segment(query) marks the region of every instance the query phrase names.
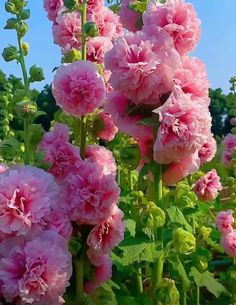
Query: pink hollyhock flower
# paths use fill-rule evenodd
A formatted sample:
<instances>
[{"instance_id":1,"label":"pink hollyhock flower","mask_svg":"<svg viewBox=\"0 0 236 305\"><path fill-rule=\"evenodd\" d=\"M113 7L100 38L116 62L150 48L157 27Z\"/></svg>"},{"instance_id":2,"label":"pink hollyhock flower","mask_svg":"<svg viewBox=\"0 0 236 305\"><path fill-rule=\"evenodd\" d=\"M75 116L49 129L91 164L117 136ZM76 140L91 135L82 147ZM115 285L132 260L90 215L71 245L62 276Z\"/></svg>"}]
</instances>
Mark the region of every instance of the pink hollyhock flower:
<instances>
[{"instance_id":1,"label":"pink hollyhock flower","mask_svg":"<svg viewBox=\"0 0 236 305\"><path fill-rule=\"evenodd\" d=\"M236 146L236 135L232 134L228 134L224 139L222 143L223 143L223 146L225 150L231 153L235 150Z\"/></svg>"},{"instance_id":2,"label":"pink hollyhock flower","mask_svg":"<svg viewBox=\"0 0 236 305\"><path fill-rule=\"evenodd\" d=\"M40 169L29 166L11 168L0 175L0 231L9 234L13 233L18 236L27 234L32 228L33 224L39 224L43 218L50 210L50 209L55 203L56 198L58 194L58 189L53 177L53 176Z\"/></svg>"},{"instance_id":3,"label":"pink hollyhock flower","mask_svg":"<svg viewBox=\"0 0 236 305\"><path fill-rule=\"evenodd\" d=\"M49 132L48 132L45 134L44 134L43 138L39 144L38 149L41 150L47 150L49 146L53 146L57 140L58 141L61 143L64 143L69 141L69 129L67 125L59 123L55 123L53 131Z\"/></svg>"},{"instance_id":4,"label":"pink hollyhock flower","mask_svg":"<svg viewBox=\"0 0 236 305\"><path fill-rule=\"evenodd\" d=\"M86 158L86 159L99 165L103 170L103 174L106 175L111 175L115 178L116 176L116 172L117 168L116 167L116 163L114 158L112 152L107 149L104 147L97 145L88 145L86 148L86 154L85 152Z\"/></svg>"},{"instance_id":5,"label":"pink hollyhock flower","mask_svg":"<svg viewBox=\"0 0 236 305\"><path fill-rule=\"evenodd\" d=\"M32 240L28 240L20 237L16 238L11 238L5 241L0 244L0 273L1 293L7 302L13 302L17 301L21 304L43 305L61 304L65 302L62 297L65 292L67 286L69 286L69 280L72 274L71 259L71 255L68 250L66 240L54 232L48 231L44 231Z\"/></svg>"},{"instance_id":6,"label":"pink hollyhock flower","mask_svg":"<svg viewBox=\"0 0 236 305\"><path fill-rule=\"evenodd\" d=\"M96 37L88 39L87 44L87 57L90 61L102 64L104 63L104 60L106 52L112 49L113 45L112 41L111 41L110 37L104 37L98 36L100 37Z\"/></svg>"},{"instance_id":7,"label":"pink hollyhock flower","mask_svg":"<svg viewBox=\"0 0 236 305\"><path fill-rule=\"evenodd\" d=\"M7 169L8 171L8 166L5 164L1 163L0 166L0 174L6 171Z\"/></svg>"},{"instance_id":8,"label":"pink hollyhock flower","mask_svg":"<svg viewBox=\"0 0 236 305\"><path fill-rule=\"evenodd\" d=\"M137 32L135 31L141 30L142 26L142 14L133 10L129 7L129 4L133 1L129 0L122 0L120 9L119 14L122 25L127 29L132 32Z\"/></svg>"},{"instance_id":9,"label":"pink hollyhock flower","mask_svg":"<svg viewBox=\"0 0 236 305\"><path fill-rule=\"evenodd\" d=\"M81 46L81 15L80 13L72 12L73 13L59 14L58 17L57 17L52 29L54 39L54 43L58 44L61 48L66 49L73 49L71 48L79 49Z\"/></svg>"},{"instance_id":10,"label":"pink hollyhock flower","mask_svg":"<svg viewBox=\"0 0 236 305\"><path fill-rule=\"evenodd\" d=\"M95 226L88 236L87 243L89 247L89 252L96 256L100 256L104 254L108 254L110 250L117 246L124 237L124 230L125 228L124 223L122 220L123 216L123 212L116 206L114 206L114 209L111 215L104 221Z\"/></svg>"},{"instance_id":11,"label":"pink hollyhock flower","mask_svg":"<svg viewBox=\"0 0 236 305\"><path fill-rule=\"evenodd\" d=\"M174 162L178 162L186 158L198 150L207 142L210 128L211 128L211 117L208 109L204 107L200 104L196 103L191 100L191 95L185 94L177 88L176 88L164 105L153 111L159 114L160 126L158 130L157 137L154 146L154 157L155 161L161 164L168 164Z\"/></svg>"},{"instance_id":12,"label":"pink hollyhock flower","mask_svg":"<svg viewBox=\"0 0 236 305\"><path fill-rule=\"evenodd\" d=\"M104 109L107 112L111 114L114 123L118 128L120 132L126 133L135 138L142 139L148 139L152 138L152 131L151 127L147 126L139 125L140 121L142 120L142 116L138 113L133 114L129 114L131 107L135 105L131 101L119 93L114 91L108 97L108 102L105 104Z\"/></svg>"},{"instance_id":13,"label":"pink hollyhock flower","mask_svg":"<svg viewBox=\"0 0 236 305\"><path fill-rule=\"evenodd\" d=\"M105 112L106 111L101 111L96 118L94 123L95 133L96 137L104 140L111 141L114 139L116 134L117 134L118 130L117 126L115 126L115 125L110 114Z\"/></svg>"},{"instance_id":14,"label":"pink hollyhock flower","mask_svg":"<svg viewBox=\"0 0 236 305\"><path fill-rule=\"evenodd\" d=\"M175 184L182 180L185 177L198 171L200 166L200 160L197 153L191 155L179 162L170 164L164 172L163 175L163 181L166 186L170 186Z\"/></svg>"},{"instance_id":15,"label":"pink hollyhock flower","mask_svg":"<svg viewBox=\"0 0 236 305\"><path fill-rule=\"evenodd\" d=\"M232 165L232 155L231 153L227 151L223 151L221 159L221 162L227 167L231 167Z\"/></svg>"},{"instance_id":16,"label":"pink hollyhock flower","mask_svg":"<svg viewBox=\"0 0 236 305\"><path fill-rule=\"evenodd\" d=\"M233 229L232 225L234 221L233 212L230 210L226 211L223 211L219 213L218 214L216 217L216 224L217 228L221 233L226 234L227 234L233 231Z\"/></svg>"},{"instance_id":17,"label":"pink hollyhock flower","mask_svg":"<svg viewBox=\"0 0 236 305\"><path fill-rule=\"evenodd\" d=\"M88 61L77 61L70 64L59 67L54 78L52 86L52 91L58 105L62 108L64 112L70 115L77 117L91 113L98 107L102 105L105 99L105 94L106 94L104 82L102 78L98 73L96 65Z\"/></svg>"},{"instance_id":18,"label":"pink hollyhock flower","mask_svg":"<svg viewBox=\"0 0 236 305\"><path fill-rule=\"evenodd\" d=\"M236 231L233 231L227 234L223 234L221 238L221 245L224 249L225 253L231 257L235 257L236 255Z\"/></svg>"},{"instance_id":19,"label":"pink hollyhock flower","mask_svg":"<svg viewBox=\"0 0 236 305\"><path fill-rule=\"evenodd\" d=\"M117 40L112 50L107 52L105 58L105 68L112 72L110 79L110 82L113 88L135 103L158 104L159 97L163 94L169 92L173 89L173 79L175 70L179 67L179 56L174 47L172 40L166 32L160 29L156 40L149 39L144 33L140 32L132 34L131 33Z\"/></svg>"},{"instance_id":20,"label":"pink hollyhock flower","mask_svg":"<svg viewBox=\"0 0 236 305\"><path fill-rule=\"evenodd\" d=\"M209 83L206 69L205 65L202 61L197 58L185 56L181 58L181 68L176 71L175 76L175 81L181 88L184 93L190 93L193 99L198 98L208 107L210 103L209 94Z\"/></svg>"},{"instance_id":21,"label":"pink hollyhock flower","mask_svg":"<svg viewBox=\"0 0 236 305\"><path fill-rule=\"evenodd\" d=\"M146 11L143 15L143 29L146 33L150 34L155 34L155 32L159 27L163 28L166 32L170 34L173 39L176 48L180 55L184 55L187 52L191 51L195 48L200 37L200 20L197 18L196 13L191 3L185 3L181 0L167 0L165 4L161 4L154 1L150 1L147 7Z\"/></svg>"},{"instance_id":22,"label":"pink hollyhock flower","mask_svg":"<svg viewBox=\"0 0 236 305\"><path fill-rule=\"evenodd\" d=\"M44 8L48 14L48 19L54 22L55 22L59 10L64 4L63 0L44 0Z\"/></svg>"},{"instance_id":23,"label":"pink hollyhock flower","mask_svg":"<svg viewBox=\"0 0 236 305\"><path fill-rule=\"evenodd\" d=\"M214 200L218 195L220 190L221 191L222 190L222 186L220 182L220 179L215 169L213 169L204 175L201 179L197 180L195 184L194 191L199 199L203 201L209 201Z\"/></svg>"},{"instance_id":24,"label":"pink hollyhock flower","mask_svg":"<svg viewBox=\"0 0 236 305\"><path fill-rule=\"evenodd\" d=\"M216 153L217 149L217 144L212 134L208 139L206 143L201 147L198 153L200 159L202 164L209 162L213 159Z\"/></svg>"},{"instance_id":25,"label":"pink hollyhock flower","mask_svg":"<svg viewBox=\"0 0 236 305\"><path fill-rule=\"evenodd\" d=\"M65 196L64 201L68 202L69 214L70 219L80 224L88 224L95 225L105 220L110 215L114 205L118 200L120 190L112 175L104 175L104 168L98 164L88 159L86 159L77 169L75 168L73 173L69 173L65 179L63 196Z\"/></svg>"}]
</instances>

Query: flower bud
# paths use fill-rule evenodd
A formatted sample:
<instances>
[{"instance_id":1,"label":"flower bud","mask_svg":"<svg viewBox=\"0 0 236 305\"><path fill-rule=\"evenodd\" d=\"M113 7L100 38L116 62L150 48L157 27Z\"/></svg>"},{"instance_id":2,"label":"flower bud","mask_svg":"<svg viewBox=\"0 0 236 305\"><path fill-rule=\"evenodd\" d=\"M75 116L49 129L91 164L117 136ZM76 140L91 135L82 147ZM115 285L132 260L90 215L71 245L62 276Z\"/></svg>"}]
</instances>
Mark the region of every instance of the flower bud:
<instances>
[{"instance_id":1,"label":"flower bud","mask_svg":"<svg viewBox=\"0 0 236 305\"><path fill-rule=\"evenodd\" d=\"M22 11L21 16L20 15L21 20L25 20L30 18L30 10L28 9L26 9Z\"/></svg>"},{"instance_id":2,"label":"flower bud","mask_svg":"<svg viewBox=\"0 0 236 305\"><path fill-rule=\"evenodd\" d=\"M5 4L5 8L6 12L13 14L17 13L16 12L16 8L15 4L10 2L6 2Z\"/></svg>"},{"instance_id":3,"label":"flower bud","mask_svg":"<svg viewBox=\"0 0 236 305\"><path fill-rule=\"evenodd\" d=\"M195 238L192 234L181 228L178 228L175 232L173 238L174 248L175 246L176 251L181 254L190 254L195 251L196 247L196 242Z\"/></svg>"},{"instance_id":4,"label":"flower bud","mask_svg":"<svg viewBox=\"0 0 236 305\"><path fill-rule=\"evenodd\" d=\"M17 29L18 25L19 25L19 21L15 18L9 18L8 20L7 18L6 27L5 25L4 29Z\"/></svg>"},{"instance_id":5,"label":"flower bud","mask_svg":"<svg viewBox=\"0 0 236 305\"><path fill-rule=\"evenodd\" d=\"M149 202L149 206L148 210L144 211L141 215L141 221L142 225L151 229L155 230L161 227L165 224L165 214L163 210L155 205L155 203L151 202Z\"/></svg>"},{"instance_id":6,"label":"flower bud","mask_svg":"<svg viewBox=\"0 0 236 305\"><path fill-rule=\"evenodd\" d=\"M29 71L30 79L31 82L35 82L44 80L45 79L43 71L44 70L40 67L38 67L35 65L31 67Z\"/></svg>"},{"instance_id":7,"label":"flower bud","mask_svg":"<svg viewBox=\"0 0 236 305\"><path fill-rule=\"evenodd\" d=\"M158 305L179 305L180 296L177 288L176 288L174 280L166 278L163 278L158 284L155 289L155 294L156 298L158 301Z\"/></svg>"},{"instance_id":8,"label":"flower bud","mask_svg":"<svg viewBox=\"0 0 236 305\"><path fill-rule=\"evenodd\" d=\"M17 103L16 108L16 112L19 117L24 119L29 117L30 115L34 115L37 111L37 107L36 103L29 101L25 101Z\"/></svg>"},{"instance_id":9,"label":"flower bud","mask_svg":"<svg viewBox=\"0 0 236 305\"><path fill-rule=\"evenodd\" d=\"M74 62L78 60L81 60L82 56L81 51L78 50L74 48L70 49L72 50L67 51L64 55L62 59L62 63L70 63Z\"/></svg>"},{"instance_id":10,"label":"flower bud","mask_svg":"<svg viewBox=\"0 0 236 305\"><path fill-rule=\"evenodd\" d=\"M208 227L202 226L201 226L199 230L199 231L203 238L208 238L210 235L212 231L212 229Z\"/></svg>"},{"instance_id":11,"label":"flower bud","mask_svg":"<svg viewBox=\"0 0 236 305\"><path fill-rule=\"evenodd\" d=\"M15 60L18 58L18 50L15 46L11 45L5 48L4 49L2 55L5 61L8 62Z\"/></svg>"},{"instance_id":12,"label":"flower bud","mask_svg":"<svg viewBox=\"0 0 236 305\"><path fill-rule=\"evenodd\" d=\"M99 34L99 30L96 24L97 23L91 22L86 22L83 27L83 32L87 35L85 36L92 37L97 37Z\"/></svg>"},{"instance_id":13,"label":"flower bud","mask_svg":"<svg viewBox=\"0 0 236 305\"><path fill-rule=\"evenodd\" d=\"M78 0L63 0L65 7L69 9L69 10L73 10L77 5L78 4Z\"/></svg>"},{"instance_id":14,"label":"flower bud","mask_svg":"<svg viewBox=\"0 0 236 305\"><path fill-rule=\"evenodd\" d=\"M23 21L20 21L17 26L17 28L16 28L18 33L21 38L28 32L28 28L27 24Z\"/></svg>"},{"instance_id":15,"label":"flower bud","mask_svg":"<svg viewBox=\"0 0 236 305\"><path fill-rule=\"evenodd\" d=\"M29 51L29 47L28 43L23 42L22 45L22 49L24 57L25 56L27 56Z\"/></svg>"}]
</instances>

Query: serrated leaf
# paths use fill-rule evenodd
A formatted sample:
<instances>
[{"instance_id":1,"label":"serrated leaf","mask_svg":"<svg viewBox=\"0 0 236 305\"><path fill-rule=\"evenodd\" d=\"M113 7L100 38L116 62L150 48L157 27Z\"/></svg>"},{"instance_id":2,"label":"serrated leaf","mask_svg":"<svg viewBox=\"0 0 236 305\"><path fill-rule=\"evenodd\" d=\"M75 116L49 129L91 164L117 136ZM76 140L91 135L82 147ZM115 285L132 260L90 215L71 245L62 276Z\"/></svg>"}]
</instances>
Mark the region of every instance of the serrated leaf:
<instances>
[{"instance_id":1,"label":"serrated leaf","mask_svg":"<svg viewBox=\"0 0 236 305\"><path fill-rule=\"evenodd\" d=\"M188 277L184 267L178 256L174 255L167 257L168 262L170 263L174 271L175 270L177 272L181 279L186 289L187 288L190 286L190 281Z\"/></svg>"},{"instance_id":2,"label":"serrated leaf","mask_svg":"<svg viewBox=\"0 0 236 305\"><path fill-rule=\"evenodd\" d=\"M192 228L189 224L185 218L183 214L176 206L173 206L169 208L168 207L167 212L171 222L180 224L185 227L186 230L191 233L193 232Z\"/></svg>"},{"instance_id":3,"label":"serrated leaf","mask_svg":"<svg viewBox=\"0 0 236 305\"><path fill-rule=\"evenodd\" d=\"M136 228L136 222L132 219L128 219L126 220L125 221L125 225L127 230L129 231L130 235L134 237L135 236Z\"/></svg>"},{"instance_id":4,"label":"serrated leaf","mask_svg":"<svg viewBox=\"0 0 236 305\"><path fill-rule=\"evenodd\" d=\"M226 292L226 288L215 279L213 274L208 271L201 273L194 267L192 267L189 275L193 277L195 282L198 287L206 287L208 291L212 293L215 297L219 297L221 293L222 293Z\"/></svg>"},{"instance_id":5,"label":"serrated leaf","mask_svg":"<svg viewBox=\"0 0 236 305\"><path fill-rule=\"evenodd\" d=\"M91 305L118 305L117 301L116 296L109 284L105 283L92 294L88 297Z\"/></svg>"}]
</instances>

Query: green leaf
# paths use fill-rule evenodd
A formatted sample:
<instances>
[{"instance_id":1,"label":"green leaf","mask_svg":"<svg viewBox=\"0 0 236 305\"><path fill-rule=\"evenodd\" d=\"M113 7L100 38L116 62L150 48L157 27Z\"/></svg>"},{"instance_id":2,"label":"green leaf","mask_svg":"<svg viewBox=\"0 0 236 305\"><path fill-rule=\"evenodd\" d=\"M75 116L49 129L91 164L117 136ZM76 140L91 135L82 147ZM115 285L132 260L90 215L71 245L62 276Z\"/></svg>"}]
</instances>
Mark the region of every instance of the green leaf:
<instances>
[{"instance_id":1,"label":"green leaf","mask_svg":"<svg viewBox=\"0 0 236 305\"><path fill-rule=\"evenodd\" d=\"M177 223L182 225L183 226L184 226L187 231L192 233L193 232L192 228L189 224L185 218L183 214L176 206L173 206L169 208L168 207L167 212L171 222L173 223Z\"/></svg>"},{"instance_id":2,"label":"green leaf","mask_svg":"<svg viewBox=\"0 0 236 305\"><path fill-rule=\"evenodd\" d=\"M118 305L117 301L116 296L109 284L105 283L92 294L89 296L90 304L93 305Z\"/></svg>"},{"instance_id":3,"label":"green leaf","mask_svg":"<svg viewBox=\"0 0 236 305\"><path fill-rule=\"evenodd\" d=\"M126 228L129 232L132 237L136 236L135 235L136 229L136 222L132 219L127 219L126 221L125 219Z\"/></svg>"},{"instance_id":4,"label":"green leaf","mask_svg":"<svg viewBox=\"0 0 236 305\"><path fill-rule=\"evenodd\" d=\"M174 255L167 257L168 262L170 263L174 271L176 271L180 277L186 289L187 288L190 286L190 281L188 277L184 267L178 256Z\"/></svg>"},{"instance_id":5,"label":"green leaf","mask_svg":"<svg viewBox=\"0 0 236 305\"><path fill-rule=\"evenodd\" d=\"M194 267L192 267L189 275L193 277L195 282L198 287L206 287L208 291L212 293L215 297L219 297L221 293L222 293L226 292L226 288L215 279L213 274L208 271L203 272L205 273L201 273Z\"/></svg>"},{"instance_id":6,"label":"green leaf","mask_svg":"<svg viewBox=\"0 0 236 305\"><path fill-rule=\"evenodd\" d=\"M5 26L4 29L16 29L18 22L19 21L15 18L9 18L7 21Z\"/></svg>"}]
</instances>

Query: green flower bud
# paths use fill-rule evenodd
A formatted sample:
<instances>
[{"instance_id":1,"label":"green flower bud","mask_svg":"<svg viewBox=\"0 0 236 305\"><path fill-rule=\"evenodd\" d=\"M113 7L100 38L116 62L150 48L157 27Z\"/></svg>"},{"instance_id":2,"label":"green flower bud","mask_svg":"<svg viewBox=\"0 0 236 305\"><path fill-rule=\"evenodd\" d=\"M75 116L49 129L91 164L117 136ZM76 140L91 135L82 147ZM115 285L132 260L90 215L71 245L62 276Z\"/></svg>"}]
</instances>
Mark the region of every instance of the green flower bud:
<instances>
[{"instance_id":1,"label":"green flower bud","mask_svg":"<svg viewBox=\"0 0 236 305\"><path fill-rule=\"evenodd\" d=\"M38 67L35 65L31 67L29 71L30 79L31 82L35 82L44 80L45 79L43 71L44 70L40 67Z\"/></svg>"},{"instance_id":2,"label":"green flower bud","mask_svg":"<svg viewBox=\"0 0 236 305\"><path fill-rule=\"evenodd\" d=\"M36 103L35 103L31 101L25 101L17 103L16 108L16 112L19 117L24 119L30 117L28 116L34 115L37 111L37 107Z\"/></svg>"},{"instance_id":3,"label":"green flower bud","mask_svg":"<svg viewBox=\"0 0 236 305\"><path fill-rule=\"evenodd\" d=\"M22 49L24 57L25 56L27 56L29 51L29 44L24 42L22 44Z\"/></svg>"},{"instance_id":4,"label":"green flower bud","mask_svg":"<svg viewBox=\"0 0 236 305\"><path fill-rule=\"evenodd\" d=\"M20 20L25 20L30 18L30 10L28 9L24 10L23 10L20 17L22 19Z\"/></svg>"},{"instance_id":5,"label":"green flower bud","mask_svg":"<svg viewBox=\"0 0 236 305\"><path fill-rule=\"evenodd\" d=\"M5 25L4 29L17 29L19 22L16 18L9 18L6 23L6 27Z\"/></svg>"},{"instance_id":6,"label":"green flower bud","mask_svg":"<svg viewBox=\"0 0 236 305\"><path fill-rule=\"evenodd\" d=\"M148 210L144 211L141 215L141 221L142 225L151 229L155 230L161 227L165 224L165 214L163 210L155 205L155 203L151 202L149 202L149 206Z\"/></svg>"},{"instance_id":7,"label":"green flower bud","mask_svg":"<svg viewBox=\"0 0 236 305\"><path fill-rule=\"evenodd\" d=\"M14 116L12 114L8 114L8 118L10 121L14 119L13 118Z\"/></svg>"},{"instance_id":8,"label":"green flower bud","mask_svg":"<svg viewBox=\"0 0 236 305\"><path fill-rule=\"evenodd\" d=\"M80 51L76 49L72 48L72 49L65 53L62 59L62 63L71 63L76 61L81 60L82 56L81 51Z\"/></svg>"},{"instance_id":9,"label":"green flower bud","mask_svg":"<svg viewBox=\"0 0 236 305\"><path fill-rule=\"evenodd\" d=\"M5 4L5 8L6 12L13 14L16 14L16 8L15 4L10 2L6 2Z\"/></svg>"},{"instance_id":10,"label":"green flower bud","mask_svg":"<svg viewBox=\"0 0 236 305\"><path fill-rule=\"evenodd\" d=\"M8 62L15 60L18 58L18 50L15 46L11 45L5 48L4 49L2 55L5 61Z\"/></svg>"},{"instance_id":11,"label":"green flower bud","mask_svg":"<svg viewBox=\"0 0 236 305\"><path fill-rule=\"evenodd\" d=\"M86 35L86 36L91 37L97 37L99 34L99 30L96 24L97 23L91 22L86 22L83 27L83 33L87 34Z\"/></svg>"},{"instance_id":12,"label":"green flower bud","mask_svg":"<svg viewBox=\"0 0 236 305\"><path fill-rule=\"evenodd\" d=\"M228 185L231 187L233 187L235 182L235 178L233 177L229 177L227 181Z\"/></svg>"},{"instance_id":13,"label":"green flower bud","mask_svg":"<svg viewBox=\"0 0 236 305\"><path fill-rule=\"evenodd\" d=\"M5 135L6 134L10 131L10 129L8 125L4 125L3 127L2 125L2 129Z\"/></svg>"},{"instance_id":14,"label":"green flower bud","mask_svg":"<svg viewBox=\"0 0 236 305\"><path fill-rule=\"evenodd\" d=\"M163 278L158 284L155 289L155 294L157 302L157 305L179 305L179 303L180 297L179 292L176 287L175 284L174 280L166 278Z\"/></svg>"},{"instance_id":15,"label":"green flower bud","mask_svg":"<svg viewBox=\"0 0 236 305\"><path fill-rule=\"evenodd\" d=\"M208 238L210 235L212 231L212 229L208 227L203 226L201 227L200 227L199 231L203 238Z\"/></svg>"},{"instance_id":16,"label":"green flower bud","mask_svg":"<svg viewBox=\"0 0 236 305\"><path fill-rule=\"evenodd\" d=\"M18 11L20 11L27 5L27 1L19 0L13 0L15 4Z\"/></svg>"},{"instance_id":17,"label":"green flower bud","mask_svg":"<svg viewBox=\"0 0 236 305\"><path fill-rule=\"evenodd\" d=\"M180 228L176 230L174 234L173 239L174 246L177 252L181 254L189 254L195 251L196 247L196 242L195 238L192 234L181 228Z\"/></svg>"},{"instance_id":18,"label":"green flower bud","mask_svg":"<svg viewBox=\"0 0 236 305\"><path fill-rule=\"evenodd\" d=\"M20 21L17 26L17 28L16 28L18 33L21 38L28 32L28 28L27 24L23 21Z\"/></svg>"},{"instance_id":19,"label":"green flower bud","mask_svg":"<svg viewBox=\"0 0 236 305\"><path fill-rule=\"evenodd\" d=\"M63 0L65 7L69 9L69 10L73 10L78 4L78 0Z\"/></svg>"}]
</instances>

